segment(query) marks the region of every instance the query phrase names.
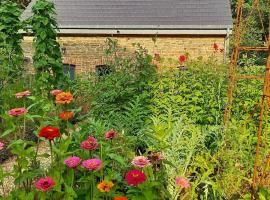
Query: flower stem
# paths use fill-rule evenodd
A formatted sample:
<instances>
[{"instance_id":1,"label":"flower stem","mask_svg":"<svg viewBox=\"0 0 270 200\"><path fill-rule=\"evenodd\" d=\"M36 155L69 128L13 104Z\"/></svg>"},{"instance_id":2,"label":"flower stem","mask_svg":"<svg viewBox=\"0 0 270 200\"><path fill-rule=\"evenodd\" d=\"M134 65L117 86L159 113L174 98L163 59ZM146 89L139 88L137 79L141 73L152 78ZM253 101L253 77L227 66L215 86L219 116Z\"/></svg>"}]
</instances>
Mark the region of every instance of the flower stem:
<instances>
[{"instance_id":1,"label":"flower stem","mask_svg":"<svg viewBox=\"0 0 270 200\"><path fill-rule=\"evenodd\" d=\"M34 158L35 165L37 162L37 157L39 149L39 144L40 142L38 137L38 139L36 149L35 155Z\"/></svg>"},{"instance_id":2,"label":"flower stem","mask_svg":"<svg viewBox=\"0 0 270 200\"><path fill-rule=\"evenodd\" d=\"M25 139L26 129L26 120L25 113L23 117L25 118L23 118L24 122L22 123L24 124L23 131L23 136L22 134L23 139ZM24 100L24 109L26 107L25 98Z\"/></svg>"},{"instance_id":3,"label":"flower stem","mask_svg":"<svg viewBox=\"0 0 270 200\"><path fill-rule=\"evenodd\" d=\"M173 200L177 200L179 198L177 198L179 194L180 196L181 188L178 188L176 191L176 193L173 199Z\"/></svg>"},{"instance_id":4,"label":"flower stem","mask_svg":"<svg viewBox=\"0 0 270 200\"><path fill-rule=\"evenodd\" d=\"M49 140L50 149L51 155L51 167L53 164L53 153L52 146L52 142L53 141Z\"/></svg>"},{"instance_id":5,"label":"flower stem","mask_svg":"<svg viewBox=\"0 0 270 200\"><path fill-rule=\"evenodd\" d=\"M92 178L91 191L91 200L94 200L94 191L95 183L94 179L94 175L92 172Z\"/></svg>"}]
</instances>

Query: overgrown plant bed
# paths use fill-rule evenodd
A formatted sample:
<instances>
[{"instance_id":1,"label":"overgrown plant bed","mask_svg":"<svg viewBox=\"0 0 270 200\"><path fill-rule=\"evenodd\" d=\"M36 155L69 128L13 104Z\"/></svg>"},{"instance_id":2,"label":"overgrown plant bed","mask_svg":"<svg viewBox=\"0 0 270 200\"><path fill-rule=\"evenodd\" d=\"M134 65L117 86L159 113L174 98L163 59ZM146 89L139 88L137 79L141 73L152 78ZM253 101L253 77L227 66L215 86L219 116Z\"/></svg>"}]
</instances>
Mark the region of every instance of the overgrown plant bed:
<instances>
[{"instance_id":1,"label":"overgrown plant bed","mask_svg":"<svg viewBox=\"0 0 270 200\"><path fill-rule=\"evenodd\" d=\"M166 164L165 159L162 153L154 150L148 154L136 156L134 150L133 138L125 135L121 132L111 129L100 122L89 119L75 126L69 121L76 116L72 109L73 94L66 92L62 92L58 90L58 95L55 90L50 94L55 95L56 108L51 102L51 109L55 109L56 117L44 120L34 112L30 112L26 109L10 110L8 115L12 120L19 121L23 118L34 119L39 119L42 126L37 132L40 139L44 138L48 143L50 147L50 152L38 156L38 144L33 142L20 139L12 141L8 147L16 157L16 162L12 174L16 188L12 191L6 199L113 199L123 199L127 198L136 199L171 199L166 187L166 182L164 174L164 169ZM176 195L182 191L190 187L189 181L183 177L177 177ZM40 168L39 160L41 156L45 158L52 154L48 169ZM3 181L4 177L9 175L2 171L1 180ZM31 99L36 99L32 95ZM26 128L18 126L24 130ZM30 98L25 96L22 98Z\"/></svg>"}]
</instances>

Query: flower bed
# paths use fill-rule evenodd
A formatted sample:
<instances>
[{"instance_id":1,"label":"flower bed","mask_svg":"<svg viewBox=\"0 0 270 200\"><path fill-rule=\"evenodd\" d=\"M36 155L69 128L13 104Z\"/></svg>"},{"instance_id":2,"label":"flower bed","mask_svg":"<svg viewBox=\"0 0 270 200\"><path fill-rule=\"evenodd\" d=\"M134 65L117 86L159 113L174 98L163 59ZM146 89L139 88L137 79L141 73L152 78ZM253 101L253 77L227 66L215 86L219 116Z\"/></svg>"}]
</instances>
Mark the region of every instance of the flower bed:
<instances>
[{"instance_id":1,"label":"flower bed","mask_svg":"<svg viewBox=\"0 0 270 200\"><path fill-rule=\"evenodd\" d=\"M44 121L30 108L11 109L8 113L10 120L15 123L23 122L27 119L41 120L38 122L44 125L39 128L38 134L39 140L46 140L50 148L49 154L38 155L39 145L35 143L17 139L10 143L8 147L17 158L15 166L12 173L15 180L15 189L9 194L11 198L23 197L29 199L80 199L87 195L91 199L133 199L137 198L146 199L165 199L169 198L169 194L166 188L166 180L164 175L165 171L166 160L161 152L154 151L141 155L136 156L133 149L132 140L122 133L110 128L102 127L96 127L96 131L92 131L86 128L84 123L73 125L70 121L77 116L73 108L72 101L75 99L71 93L59 91L56 95L52 90L52 96L50 105L52 109L56 110L53 117L49 112L50 120ZM182 177L176 177L176 182L175 186L180 193L191 188L188 180ZM50 156L50 162L47 169L40 169L39 159ZM34 101L32 105L34 105L37 99L28 92L26 96L20 96L20 99L29 98ZM17 131L23 133L25 126L19 126ZM4 149L5 144L0 142L0 150Z\"/></svg>"}]
</instances>

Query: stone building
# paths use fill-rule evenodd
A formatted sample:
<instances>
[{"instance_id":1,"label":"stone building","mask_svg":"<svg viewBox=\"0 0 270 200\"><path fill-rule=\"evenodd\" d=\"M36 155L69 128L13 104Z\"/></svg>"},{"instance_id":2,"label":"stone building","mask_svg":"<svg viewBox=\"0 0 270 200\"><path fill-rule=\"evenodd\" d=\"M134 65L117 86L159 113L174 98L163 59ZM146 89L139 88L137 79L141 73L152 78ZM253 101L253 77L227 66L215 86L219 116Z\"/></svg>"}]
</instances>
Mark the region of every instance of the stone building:
<instances>
[{"instance_id":1,"label":"stone building","mask_svg":"<svg viewBox=\"0 0 270 200\"><path fill-rule=\"evenodd\" d=\"M203 57L207 57L213 53L213 43L218 44L224 51L218 54L220 59L225 58L228 44L229 33L231 32L232 24L232 20L230 4L230 0L54 0L57 12L57 19L59 27L59 39L63 52L63 59L64 63L74 66L77 74L78 73L94 70L96 65L103 64L103 54L105 41L107 37L112 37L116 39L122 47L126 47L128 51L133 49L132 43L139 43L147 49L151 55L158 54L163 57L172 58L176 58L182 54L189 53L190 58ZM26 57L31 58L33 53L32 46L32 37L26 36L25 35L23 45ZM31 8L35 1L32 1L23 14L23 18L31 17Z\"/></svg>"}]
</instances>

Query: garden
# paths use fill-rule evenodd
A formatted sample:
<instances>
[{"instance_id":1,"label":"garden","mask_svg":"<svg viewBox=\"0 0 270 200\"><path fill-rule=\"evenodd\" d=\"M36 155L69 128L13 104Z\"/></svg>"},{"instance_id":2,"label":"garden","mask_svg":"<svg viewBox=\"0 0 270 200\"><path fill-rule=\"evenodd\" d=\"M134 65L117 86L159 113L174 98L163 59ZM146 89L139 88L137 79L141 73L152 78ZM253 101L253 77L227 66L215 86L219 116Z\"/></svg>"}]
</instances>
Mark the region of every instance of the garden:
<instances>
[{"instance_id":1,"label":"garden","mask_svg":"<svg viewBox=\"0 0 270 200\"><path fill-rule=\"evenodd\" d=\"M259 105L263 84L262 80L238 80L234 95L231 121L228 128L224 128L223 117L227 101L228 63L220 63L218 57L224 51L217 42L212 45L213 52L207 59L199 58L191 59L187 53L169 59L163 58L161 54L150 55L142 44L134 44L134 52L128 53L112 38L108 38L105 45L104 56L108 58L109 72L98 74L94 72L79 75L72 81L68 74L64 74L60 46L57 41L57 24L54 18L54 5L48 1L40 0L33 7L33 17L25 21L20 20L21 10L17 4L10 1L0 2L0 54L0 199L11 200L134 200L218 200L228 199L233 200L270 199L269 148L269 136L264 136L264 150L259 169L260 184L254 192L252 183L255 149L257 142L256 134L259 116ZM30 73L25 67L22 45L23 38L20 30L26 30L30 24L33 28L34 40L33 45L35 52L32 58L36 73ZM238 73L245 75L263 75L264 65L251 59L243 58L243 62L252 64L238 68ZM5 163L11 159L14 161L10 170L5 169ZM264 130L270 131L266 118Z\"/></svg>"}]
</instances>

